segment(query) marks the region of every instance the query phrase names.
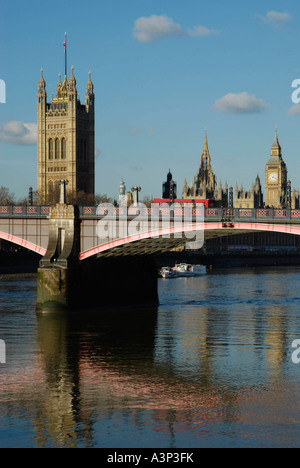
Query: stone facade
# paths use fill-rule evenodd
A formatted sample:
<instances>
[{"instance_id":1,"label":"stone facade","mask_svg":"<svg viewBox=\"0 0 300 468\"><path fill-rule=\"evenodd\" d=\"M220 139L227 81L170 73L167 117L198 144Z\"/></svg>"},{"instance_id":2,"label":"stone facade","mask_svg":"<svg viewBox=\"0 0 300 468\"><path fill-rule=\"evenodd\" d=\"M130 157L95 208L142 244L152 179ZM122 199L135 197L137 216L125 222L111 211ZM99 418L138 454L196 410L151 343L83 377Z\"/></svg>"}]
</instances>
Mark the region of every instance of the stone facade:
<instances>
[{"instance_id":1,"label":"stone facade","mask_svg":"<svg viewBox=\"0 0 300 468\"><path fill-rule=\"evenodd\" d=\"M240 190L236 184L235 192L234 207L237 208L247 209L248 208L263 208L264 206L263 195L262 188L259 176L257 176L255 183L256 184L252 184L250 191L245 190L242 185Z\"/></svg>"}]
</instances>

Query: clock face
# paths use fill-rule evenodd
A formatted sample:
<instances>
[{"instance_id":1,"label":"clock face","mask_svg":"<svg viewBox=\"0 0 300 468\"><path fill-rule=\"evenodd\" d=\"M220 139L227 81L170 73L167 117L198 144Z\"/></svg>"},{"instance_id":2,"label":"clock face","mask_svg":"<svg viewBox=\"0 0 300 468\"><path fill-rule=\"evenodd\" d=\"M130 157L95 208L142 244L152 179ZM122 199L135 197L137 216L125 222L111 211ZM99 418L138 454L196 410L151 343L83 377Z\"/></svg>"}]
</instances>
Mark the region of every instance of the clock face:
<instances>
[{"instance_id":1,"label":"clock face","mask_svg":"<svg viewBox=\"0 0 300 468\"><path fill-rule=\"evenodd\" d=\"M275 172L271 173L269 175L269 181L273 183L276 183L278 180L278 174Z\"/></svg>"}]
</instances>

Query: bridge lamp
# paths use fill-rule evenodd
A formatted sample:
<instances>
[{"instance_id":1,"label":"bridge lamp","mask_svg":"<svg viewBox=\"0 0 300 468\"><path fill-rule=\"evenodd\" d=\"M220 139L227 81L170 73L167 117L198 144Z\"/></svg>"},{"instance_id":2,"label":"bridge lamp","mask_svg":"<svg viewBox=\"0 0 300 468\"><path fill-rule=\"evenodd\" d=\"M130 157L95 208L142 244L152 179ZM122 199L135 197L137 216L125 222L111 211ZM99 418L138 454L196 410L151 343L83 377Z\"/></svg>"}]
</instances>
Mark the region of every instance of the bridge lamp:
<instances>
[{"instance_id":1,"label":"bridge lamp","mask_svg":"<svg viewBox=\"0 0 300 468\"><path fill-rule=\"evenodd\" d=\"M287 209L291 209L291 182L289 179L287 182L286 202Z\"/></svg>"},{"instance_id":2,"label":"bridge lamp","mask_svg":"<svg viewBox=\"0 0 300 468\"><path fill-rule=\"evenodd\" d=\"M230 187L229 190L229 209L233 209L234 204L233 201L233 187Z\"/></svg>"},{"instance_id":3,"label":"bridge lamp","mask_svg":"<svg viewBox=\"0 0 300 468\"><path fill-rule=\"evenodd\" d=\"M32 206L33 204L33 190L31 186L29 189L29 205Z\"/></svg>"},{"instance_id":4,"label":"bridge lamp","mask_svg":"<svg viewBox=\"0 0 300 468\"><path fill-rule=\"evenodd\" d=\"M66 185L68 185L69 181L67 180L60 180L58 183L59 186L60 184L60 199L59 203L62 204L66 204Z\"/></svg>"},{"instance_id":5,"label":"bridge lamp","mask_svg":"<svg viewBox=\"0 0 300 468\"><path fill-rule=\"evenodd\" d=\"M139 201L139 197L138 195L141 190L141 187L134 186L136 187L132 187L131 191L133 192L134 196L134 205L137 205Z\"/></svg>"}]
</instances>

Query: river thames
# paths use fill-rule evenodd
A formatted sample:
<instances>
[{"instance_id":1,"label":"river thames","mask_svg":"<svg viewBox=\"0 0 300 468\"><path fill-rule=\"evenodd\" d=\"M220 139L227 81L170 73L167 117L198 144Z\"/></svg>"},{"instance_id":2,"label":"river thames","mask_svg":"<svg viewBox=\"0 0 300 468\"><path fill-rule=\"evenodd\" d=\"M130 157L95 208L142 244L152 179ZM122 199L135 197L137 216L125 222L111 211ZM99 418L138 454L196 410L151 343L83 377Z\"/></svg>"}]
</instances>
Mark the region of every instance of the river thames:
<instances>
[{"instance_id":1,"label":"river thames","mask_svg":"<svg viewBox=\"0 0 300 468\"><path fill-rule=\"evenodd\" d=\"M35 310L36 296L36 276L0 277L0 339L6 343L6 363L0 364L0 447L134 448L269 447L300 447L300 365L292 362L292 342L300 337L300 268L262 268L211 271L196 278L159 279L160 307L150 309L87 311L38 315ZM99 305L103 292L99 284ZM116 279L116 295L118 291L120 278Z\"/></svg>"}]
</instances>

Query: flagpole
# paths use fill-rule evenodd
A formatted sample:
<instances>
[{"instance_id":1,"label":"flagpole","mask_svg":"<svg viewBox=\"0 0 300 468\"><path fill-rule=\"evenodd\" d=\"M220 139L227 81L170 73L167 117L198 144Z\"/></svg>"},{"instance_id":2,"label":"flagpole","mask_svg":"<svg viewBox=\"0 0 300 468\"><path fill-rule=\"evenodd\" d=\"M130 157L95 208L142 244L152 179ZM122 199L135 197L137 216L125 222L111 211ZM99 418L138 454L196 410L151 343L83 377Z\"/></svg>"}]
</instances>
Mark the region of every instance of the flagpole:
<instances>
[{"instance_id":1,"label":"flagpole","mask_svg":"<svg viewBox=\"0 0 300 468\"><path fill-rule=\"evenodd\" d=\"M67 77L67 43L66 36L67 38L67 33L65 33L64 45L65 53L65 77Z\"/></svg>"}]
</instances>

